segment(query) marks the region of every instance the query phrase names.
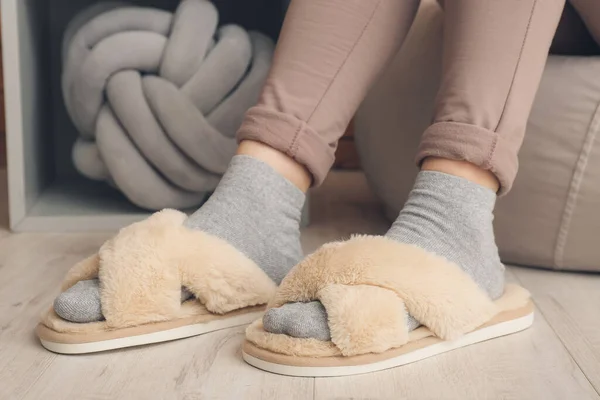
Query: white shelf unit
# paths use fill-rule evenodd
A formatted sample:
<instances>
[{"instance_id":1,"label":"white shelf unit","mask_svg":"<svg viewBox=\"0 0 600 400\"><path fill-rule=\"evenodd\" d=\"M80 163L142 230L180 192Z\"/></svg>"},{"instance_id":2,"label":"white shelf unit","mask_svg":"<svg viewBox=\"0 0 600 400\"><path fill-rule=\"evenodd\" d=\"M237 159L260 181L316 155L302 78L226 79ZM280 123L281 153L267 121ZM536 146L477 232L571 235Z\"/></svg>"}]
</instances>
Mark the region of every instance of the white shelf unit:
<instances>
[{"instance_id":1,"label":"white shelf unit","mask_svg":"<svg viewBox=\"0 0 600 400\"><path fill-rule=\"evenodd\" d=\"M101 231L114 230L144 218L150 213L132 205L126 198L117 191L105 184L87 180L78 175L71 163L71 148L77 134L65 111L60 87L62 34L68 23L75 14L98 0L0 0L2 15L2 29L7 135L7 146L10 228L16 231ZM129 2L137 5L152 6L172 10L177 6L178 0L135 0Z\"/></svg>"},{"instance_id":2,"label":"white shelf unit","mask_svg":"<svg viewBox=\"0 0 600 400\"><path fill-rule=\"evenodd\" d=\"M71 146L76 136L76 132L65 111L60 88L62 34L71 18L82 9L92 4L96 0L1 0L7 139L7 158L10 228L16 231L80 231L113 230L146 217L149 213L130 204L125 197L105 184L86 180L77 174L71 163ZM178 3L171 0L149 0L137 3L172 9Z\"/></svg>"}]
</instances>

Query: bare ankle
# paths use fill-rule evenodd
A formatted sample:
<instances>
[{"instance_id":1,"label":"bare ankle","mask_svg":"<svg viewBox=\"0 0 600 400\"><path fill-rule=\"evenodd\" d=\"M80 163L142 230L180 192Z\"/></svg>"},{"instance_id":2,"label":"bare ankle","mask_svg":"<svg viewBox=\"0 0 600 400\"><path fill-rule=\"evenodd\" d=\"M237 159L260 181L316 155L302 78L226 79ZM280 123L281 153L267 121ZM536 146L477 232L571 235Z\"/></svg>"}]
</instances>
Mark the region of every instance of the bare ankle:
<instances>
[{"instance_id":1,"label":"bare ankle","mask_svg":"<svg viewBox=\"0 0 600 400\"><path fill-rule=\"evenodd\" d=\"M427 171L434 171L441 172L467 179L482 186L486 187L496 192L499 190L500 185L498 180L494 174L488 170L483 169L469 162L432 157L427 157L423 163L421 169Z\"/></svg>"},{"instance_id":2,"label":"bare ankle","mask_svg":"<svg viewBox=\"0 0 600 400\"><path fill-rule=\"evenodd\" d=\"M248 155L257 158L270 166L305 193L311 185L312 181L312 177L309 171L303 166L287 155L269 146L262 143L248 140L245 140L240 143L236 154L241 155Z\"/></svg>"}]
</instances>

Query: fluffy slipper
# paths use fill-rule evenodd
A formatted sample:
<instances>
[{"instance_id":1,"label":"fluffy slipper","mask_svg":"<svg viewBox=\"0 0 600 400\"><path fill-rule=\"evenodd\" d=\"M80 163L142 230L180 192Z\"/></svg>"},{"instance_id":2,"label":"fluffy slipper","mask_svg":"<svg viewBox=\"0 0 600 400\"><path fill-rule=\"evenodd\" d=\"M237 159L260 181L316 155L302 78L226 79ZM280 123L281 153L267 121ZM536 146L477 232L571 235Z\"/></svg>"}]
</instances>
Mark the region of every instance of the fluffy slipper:
<instances>
[{"instance_id":1,"label":"fluffy slipper","mask_svg":"<svg viewBox=\"0 0 600 400\"><path fill-rule=\"evenodd\" d=\"M258 368L278 374L317 377L350 375L377 371L409 363L472 344L523 330L532 325L534 308L527 290L515 285L507 285L503 296L494 302L456 265L414 246L404 244L382 237L362 236L324 246L296 266L285 278L268 307L278 307L286 303L320 300L327 311L332 341L325 342L310 338L296 338L283 334L275 334L265 331L259 318L247 328L243 354L245 361ZM410 333L407 328L408 312L424 325Z\"/></svg>"},{"instance_id":2,"label":"fluffy slipper","mask_svg":"<svg viewBox=\"0 0 600 400\"><path fill-rule=\"evenodd\" d=\"M265 305L274 293L276 285L257 265L228 243L216 237L184 227L185 214L172 210L164 210L143 221L126 227L102 246L98 253L80 262L69 271L62 286L62 292L82 280L100 278L102 311L105 321L89 323L73 323L60 318L52 308L45 314L37 328L37 334L43 346L53 352L69 354L88 353L184 338L230 327L248 324L262 315ZM181 290L184 286L196 297L181 304Z\"/></svg>"}]
</instances>

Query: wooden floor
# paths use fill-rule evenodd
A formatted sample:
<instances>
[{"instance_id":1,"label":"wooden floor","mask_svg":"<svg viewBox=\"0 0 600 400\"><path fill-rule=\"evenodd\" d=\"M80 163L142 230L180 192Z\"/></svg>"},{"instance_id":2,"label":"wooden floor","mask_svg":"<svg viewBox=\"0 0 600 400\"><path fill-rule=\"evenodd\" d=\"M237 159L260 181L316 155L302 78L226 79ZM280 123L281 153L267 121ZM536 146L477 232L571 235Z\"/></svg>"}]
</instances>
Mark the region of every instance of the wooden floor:
<instances>
[{"instance_id":1,"label":"wooden floor","mask_svg":"<svg viewBox=\"0 0 600 400\"><path fill-rule=\"evenodd\" d=\"M40 315L51 303L63 275L72 264L96 249L110 234L11 234L5 229L0 232L0 399L186 399L478 399L600 399L600 275L561 273L510 267L508 274L510 280L519 282L533 293L538 310L533 328L521 333L458 350L413 364L377 373L343 378L294 378L269 374L250 367L241 360L240 349L244 328L230 329L180 341L88 356L63 356L50 353L41 348L32 333ZM357 233L378 233L385 230L386 224L361 175L350 173L336 173L312 198L312 224L303 233L305 251L311 251L324 242Z\"/></svg>"}]
</instances>

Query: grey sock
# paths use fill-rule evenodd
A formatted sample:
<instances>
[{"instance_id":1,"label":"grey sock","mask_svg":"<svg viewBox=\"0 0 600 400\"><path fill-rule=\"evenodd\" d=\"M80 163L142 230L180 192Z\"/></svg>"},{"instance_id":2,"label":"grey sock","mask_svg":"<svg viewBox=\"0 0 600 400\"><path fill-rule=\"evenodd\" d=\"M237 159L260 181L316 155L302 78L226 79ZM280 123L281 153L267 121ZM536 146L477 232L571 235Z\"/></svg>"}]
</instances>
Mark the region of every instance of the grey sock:
<instances>
[{"instance_id":1,"label":"grey sock","mask_svg":"<svg viewBox=\"0 0 600 400\"><path fill-rule=\"evenodd\" d=\"M458 265L493 299L501 297L504 287L504 268L499 257L493 231L493 211L497 194L488 189L462 178L438 172L422 171L418 176L412 191L403 209L386 236L403 243L416 245L425 250L437 254ZM275 333L284 333L296 337L306 337L306 332L312 332L311 337L324 340L330 336L324 307L318 307L311 303L292 303L268 311L263 319L265 330ZM419 326L419 322L409 315L408 326L411 331Z\"/></svg>"},{"instance_id":2,"label":"grey sock","mask_svg":"<svg viewBox=\"0 0 600 400\"><path fill-rule=\"evenodd\" d=\"M330 340L330 334L327 323L327 314L323 305L318 301L303 303L289 303L279 308L274 308L268 311L263 318L263 324L267 330L273 333L281 333L300 338L314 338L325 341Z\"/></svg>"},{"instance_id":3,"label":"grey sock","mask_svg":"<svg viewBox=\"0 0 600 400\"><path fill-rule=\"evenodd\" d=\"M62 318L72 322L82 323L99 321L104 319L101 308L99 281L98 279L78 281L75 285L57 297L54 303L55 312ZM195 296L185 288L182 288L181 295L181 302L184 302Z\"/></svg>"},{"instance_id":4,"label":"grey sock","mask_svg":"<svg viewBox=\"0 0 600 400\"><path fill-rule=\"evenodd\" d=\"M185 221L186 227L203 231L223 239L250 258L264 270L266 274L278 284L288 272L302 257L299 227L302 207L305 199L304 193L268 165L250 156L238 155L233 158L227 171L214 193L205 204ZM63 318L75 322L89 322L96 321L102 318L98 282L94 280L81 283L59 295L54 304L55 311Z\"/></svg>"},{"instance_id":5,"label":"grey sock","mask_svg":"<svg viewBox=\"0 0 600 400\"><path fill-rule=\"evenodd\" d=\"M300 244L300 228L301 210L305 200L305 194L290 182L266 164L252 157L246 156L235 156L215 192L207 202L184 223L192 229L198 229L224 239L255 262L278 284L292 267L301 259L303 255Z\"/></svg>"},{"instance_id":6,"label":"grey sock","mask_svg":"<svg viewBox=\"0 0 600 400\"><path fill-rule=\"evenodd\" d=\"M54 303L54 308L56 313L63 318L72 322L76 322L81 323L85 322L98 321L103 319L101 308L99 285L98 279L80 281L57 297Z\"/></svg>"}]
</instances>

